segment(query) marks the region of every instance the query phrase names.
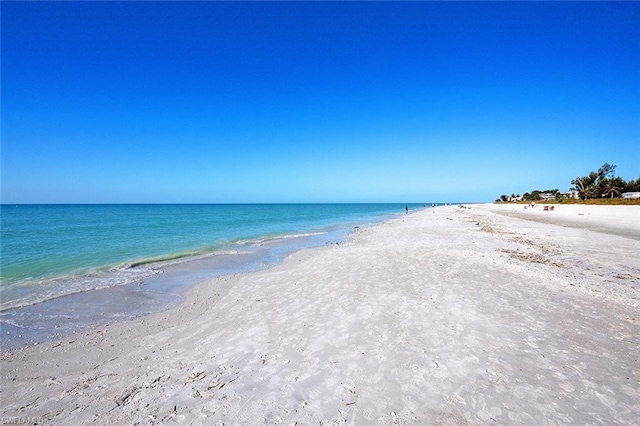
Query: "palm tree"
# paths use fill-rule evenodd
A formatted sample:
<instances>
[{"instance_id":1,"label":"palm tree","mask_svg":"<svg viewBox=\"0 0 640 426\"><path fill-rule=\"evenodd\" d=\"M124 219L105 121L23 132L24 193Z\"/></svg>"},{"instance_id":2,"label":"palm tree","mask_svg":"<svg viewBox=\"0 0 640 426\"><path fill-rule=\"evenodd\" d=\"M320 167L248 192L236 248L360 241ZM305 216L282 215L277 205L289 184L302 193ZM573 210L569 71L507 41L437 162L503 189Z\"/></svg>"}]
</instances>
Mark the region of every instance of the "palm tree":
<instances>
[{"instance_id":1,"label":"palm tree","mask_svg":"<svg viewBox=\"0 0 640 426\"><path fill-rule=\"evenodd\" d=\"M614 195L621 195L624 181L620 178L612 178L603 180L602 191L602 198L608 195L612 198L614 198Z\"/></svg>"},{"instance_id":2,"label":"palm tree","mask_svg":"<svg viewBox=\"0 0 640 426\"><path fill-rule=\"evenodd\" d=\"M582 177L576 177L571 183L579 193L580 196L585 199L590 198L594 195L596 183L598 180L598 173L592 171L588 176Z\"/></svg>"}]
</instances>

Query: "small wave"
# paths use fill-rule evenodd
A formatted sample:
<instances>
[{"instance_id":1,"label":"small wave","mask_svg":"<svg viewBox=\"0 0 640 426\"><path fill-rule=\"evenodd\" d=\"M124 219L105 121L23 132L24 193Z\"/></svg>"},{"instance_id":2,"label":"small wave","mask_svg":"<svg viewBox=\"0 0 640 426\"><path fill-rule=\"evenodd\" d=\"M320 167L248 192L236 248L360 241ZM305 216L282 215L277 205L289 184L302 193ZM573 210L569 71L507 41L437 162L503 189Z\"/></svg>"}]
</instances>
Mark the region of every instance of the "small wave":
<instances>
[{"instance_id":1,"label":"small wave","mask_svg":"<svg viewBox=\"0 0 640 426\"><path fill-rule=\"evenodd\" d=\"M290 234L253 239L241 240L237 240L235 244L244 245L251 245L262 244L282 240L297 238L301 238L314 236L323 235L327 234L327 232L311 232L309 233L304 233Z\"/></svg>"},{"instance_id":2,"label":"small wave","mask_svg":"<svg viewBox=\"0 0 640 426\"><path fill-rule=\"evenodd\" d=\"M123 268L130 268L149 267L154 269L158 269L195 260L208 258L213 256L226 255L233 255L242 254L242 251L232 250L219 250L215 251L208 251L188 252L156 257L146 258L135 261L121 266Z\"/></svg>"},{"instance_id":3,"label":"small wave","mask_svg":"<svg viewBox=\"0 0 640 426\"><path fill-rule=\"evenodd\" d=\"M139 259L132 262L128 264L122 265L125 267L134 268L142 266L157 264L166 264L175 261L179 261L185 258L194 258L194 257L211 255L213 253L208 253L204 251L190 251L186 252L181 252L169 254L165 255Z\"/></svg>"},{"instance_id":4,"label":"small wave","mask_svg":"<svg viewBox=\"0 0 640 426\"><path fill-rule=\"evenodd\" d=\"M110 270L79 276L67 276L24 283L18 288L3 288L3 292L20 292L13 297L3 296L3 301L0 305L0 312L22 307L33 305L57 298L90 290L96 290L121 285L125 285L143 281L161 272L160 270L149 268L115 268Z\"/></svg>"},{"instance_id":5,"label":"small wave","mask_svg":"<svg viewBox=\"0 0 640 426\"><path fill-rule=\"evenodd\" d=\"M140 259L132 262L111 267L105 270L95 270L42 280L25 280L0 288L2 294L0 306L0 312L27 306L35 305L46 301L86 291L95 290L137 283L141 283L155 275L162 273L164 268L177 264L219 255L232 254L241 254L242 251L227 251L179 253L171 255Z\"/></svg>"}]
</instances>

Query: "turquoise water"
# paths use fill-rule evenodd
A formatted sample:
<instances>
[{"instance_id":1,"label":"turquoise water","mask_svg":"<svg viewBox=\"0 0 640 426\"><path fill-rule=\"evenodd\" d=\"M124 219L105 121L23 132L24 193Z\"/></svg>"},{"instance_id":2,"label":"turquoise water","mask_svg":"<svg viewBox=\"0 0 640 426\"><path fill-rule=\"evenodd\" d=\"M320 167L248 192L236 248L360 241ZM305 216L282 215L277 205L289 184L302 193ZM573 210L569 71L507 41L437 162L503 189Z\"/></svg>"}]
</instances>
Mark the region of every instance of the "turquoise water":
<instances>
[{"instance_id":1,"label":"turquoise water","mask_svg":"<svg viewBox=\"0 0 640 426\"><path fill-rule=\"evenodd\" d=\"M403 214L405 205L396 204L263 204L255 205L1 205L1 226L0 311L38 303L67 294L143 281L158 272L158 262L214 253L245 251L266 240L285 238L293 239L307 235L320 235L338 227L379 221L393 214Z\"/></svg>"}]
</instances>

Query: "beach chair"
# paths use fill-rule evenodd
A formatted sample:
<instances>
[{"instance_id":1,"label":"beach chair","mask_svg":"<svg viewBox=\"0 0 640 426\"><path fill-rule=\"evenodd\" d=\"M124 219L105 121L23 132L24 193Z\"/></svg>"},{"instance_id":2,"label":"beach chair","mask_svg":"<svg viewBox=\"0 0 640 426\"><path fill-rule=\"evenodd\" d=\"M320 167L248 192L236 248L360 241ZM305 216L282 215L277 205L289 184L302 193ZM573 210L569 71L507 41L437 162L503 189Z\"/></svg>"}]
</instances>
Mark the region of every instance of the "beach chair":
<instances>
[{"instance_id":1,"label":"beach chair","mask_svg":"<svg viewBox=\"0 0 640 426\"><path fill-rule=\"evenodd\" d=\"M550 209L550 211L554 211L555 210L555 206L551 206Z\"/></svg>"},{"instance_id":2,"label":"beach chair","mask_svg":"<svg viewBox=\"0 0 640 426\"><path fill-rule=\"evenodd\" d=\"M549 211L549 206L545 205L543 209L543 211Z\"/></svg>"}]
</instances>

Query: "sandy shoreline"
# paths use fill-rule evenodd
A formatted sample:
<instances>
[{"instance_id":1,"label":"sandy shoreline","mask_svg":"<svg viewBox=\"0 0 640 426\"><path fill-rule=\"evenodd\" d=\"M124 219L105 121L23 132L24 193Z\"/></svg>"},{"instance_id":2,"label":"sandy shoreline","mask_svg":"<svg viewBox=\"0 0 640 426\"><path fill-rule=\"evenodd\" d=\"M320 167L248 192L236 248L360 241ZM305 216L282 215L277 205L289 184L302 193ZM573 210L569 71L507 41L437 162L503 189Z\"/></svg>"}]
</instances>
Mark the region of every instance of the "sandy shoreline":
<instances>
[{"instance_id":1,"label":"sandy shoreline","mask_svg":"<svg viewBox=\"0 0 640 426\"><path fill-rule=\"evenodd\" d=\"M640 241L640 206L611 206L566 204L550 204L546 207L554 207L553 211L544 211L544 205L539 205L534 208L518 204L486 204L477 207L490 211L512 217L568 227L572 227L635 239Z\"/></svg>"},{"instance_id":2,"label":"sandy shoreline","mask_svg":"<svg viewBox=\"0 0 640 426\"><path fill-rule=\"evenodd\" d=\"M464 209L452 206L425 210L357 232L348 243L297 252L270 270L215 279L189 290L186 301L171 310L97 329L59 341L2 354L1 421L8 423L27 418L49 424L177 423L184 424L480 424L636 424L640 414L640 268L637 261L640 243L634 236L639 208L620 213L620 222L610 220L621 212L617 206L607 214L584 205L593 224L564 226L497 214L494 206L480 205ZM631 229L630 236L601 231L605 229Z\"/></svg>"}]
</instances>

